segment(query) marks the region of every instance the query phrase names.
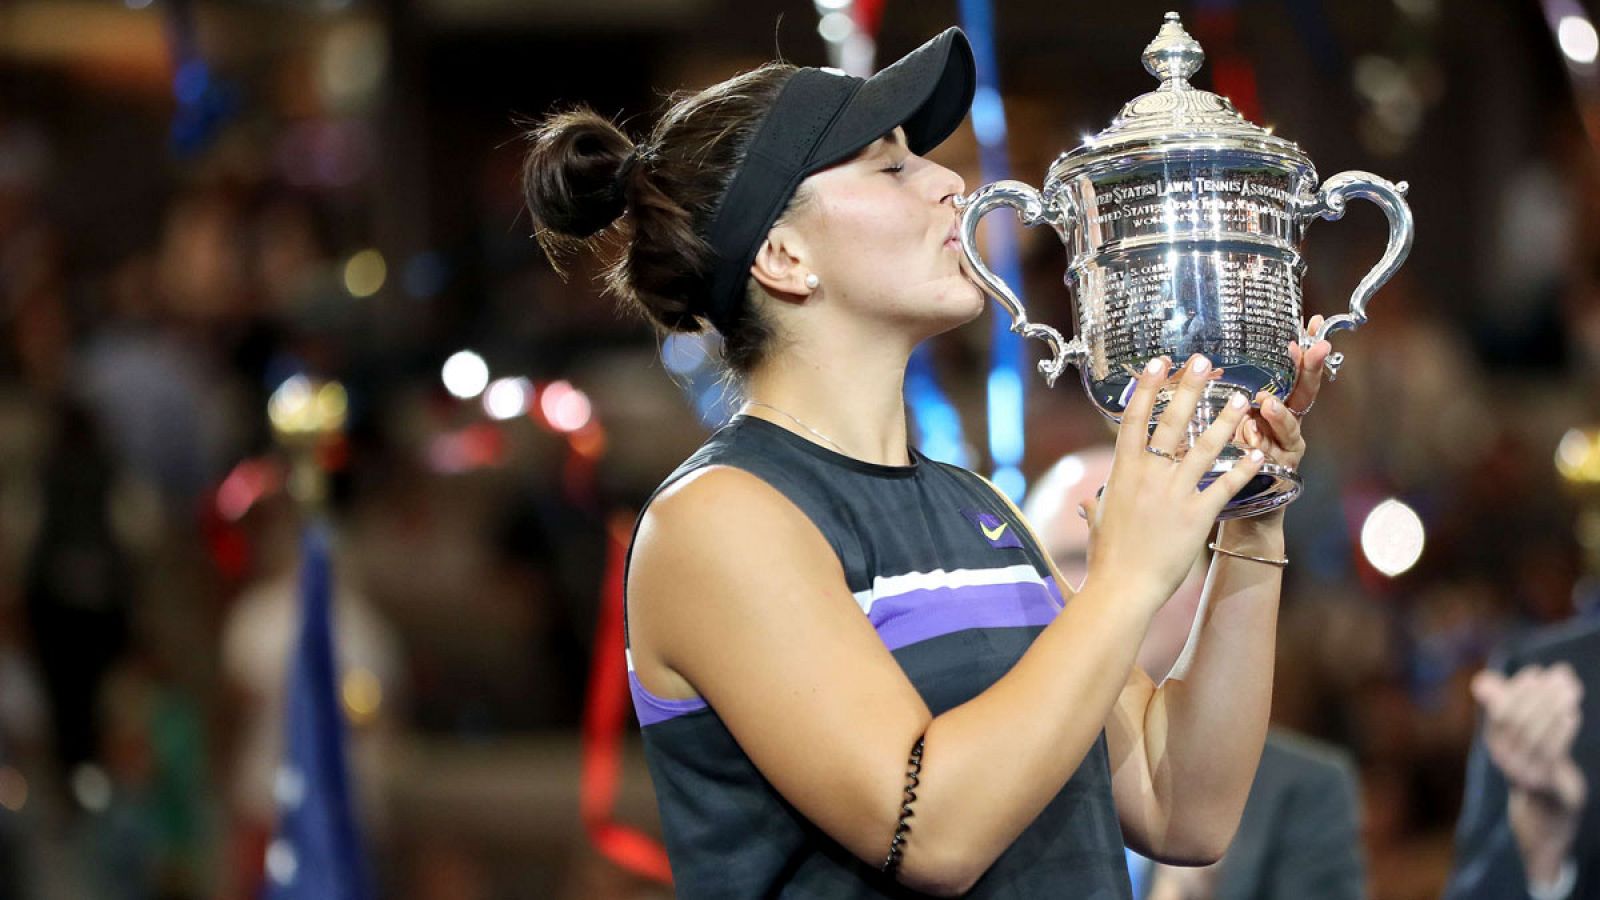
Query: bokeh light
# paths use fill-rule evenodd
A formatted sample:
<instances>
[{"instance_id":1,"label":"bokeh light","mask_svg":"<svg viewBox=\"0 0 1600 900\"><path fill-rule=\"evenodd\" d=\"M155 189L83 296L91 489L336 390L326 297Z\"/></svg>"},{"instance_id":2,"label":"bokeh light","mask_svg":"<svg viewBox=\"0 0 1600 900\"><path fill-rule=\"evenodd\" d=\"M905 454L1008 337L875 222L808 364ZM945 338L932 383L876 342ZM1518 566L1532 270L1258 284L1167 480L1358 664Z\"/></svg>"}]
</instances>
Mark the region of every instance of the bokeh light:
<instances>
[{"instance_id":1,"label":"bokeh light","mask_svg":"<svg viewBox=\"0 0 1600 900\"><path fill-rule=\"evenodd\" d=\"M1361 529L1360 544L1364 557L1378 572L1391 577L1404 573L1414 566L1420 558L1425 544L1425 530L1421 518L1413 509L1397 499L1390 498L1380 503L1368 514Z\"/></svg>"},{"instance_id":2,"label":"bokeh light","mask_svg":"<svg viewBox=\"0 0 1600 900\"><path fill-rule=\"evenodd\" d=\"M268 407L269 418L276 430L286 436L303 436L339 430L344 424L348 410L348 400L344 387L337 382L317 384L304 376L297 375L286 380L270 397Z\"/></svg>"},{"instance_id":3,"label":"bokeh light","mask_svg":"<svg viewBox=\"0 0 1600 900\"><path fill-rule=\"evenodd\" d=\"M1557 27L1557 38L1562 51L1573 62L1586 65L1594 63L1600 52L1600 36L1589 19L1581 15L1570 15L1562 18Z\"/></svg>"},{"instance_id":4,"label":"bokeh light","mask_svg":"<svg viewBox=\"0 0 1600 900\"><path fill-rule=\"evenodd\" d=\"M836 42L842 41L849 37L854 30L854 23L849 14L842 12L830 12L823 16L818 25L818 33L825 41Z\"/></svg>"},{"instance_id":5,"label":"bokeh light","mask_svg":"<svg viewBox=\"0 0 1600 900\"><path fill-rule=\"evenodd\" d=\"M566 381L556 381L545 387L540 399L540 409L545 419L554 430L565 432L574 432L584 427L591 420L592 406L586 395Z\"/></svg>"},{"instance_id":6,"label":"bokeh light","mask_svg":"<svg viewBox=\"0 0 1600 900\"><path fill-rule=\"evenodd\" d=\"M667 336L662 343L661 355L664 366L673 374L683 376L692 374L705 366L710 356L704 335L700 334L674 333Z\"/></svg>"},{"instance_id":7,"label":"bokeh light","mask_svg":"<svg viewBox=\"0 0 1600 900\"><path fill-rule=\"evenodd\" d=\"M476 353L469 350L462 350L449 357L442 368L441 377L446 390L455 397L464 400L475 398L483 392L489 381L489 369L484 359Z\"/></svg>"},{"instance_id":8,"label":"bokeh light","mask_svg":"<svg viewBox=\"0 0 1600 900\"><path fill-rule=\"evenodd\" d=\"M357 298L363 298L372 296L382 289L387 277L387 266L382 254L374 249L365 249L352 255L344 266L344 285L350 295Z\"/></svg>"},{"instance_id":9,"label":"bokeh light","mask_svg":"<svg viewBox=\"0 0 1600 900\"><path fill-rule=\"evenodd\" d=\"M70 780L70 788L75 799L83 808L92 812L102 812L108 809L112 801L113 785L105 770L94 764L80 764L73 770Z\"/></svg>"},{"instance_id":10,"label":"bokeh light","mask_svg":"<svg viewBox=\"0 0 1600 900\"><path fill-rule=\"evenodd\" d=\"M369 724L376 719L382 703L382 687L376 675L370 670L357 667L347 672L341 681L340 692L342 702L347 715L352 724L359 727Z\"/></svg>"},{"instance_id":11,"label":"bokeh light","mask_svg":"<svg viewBox=\"0 0 1600 900\"><path fill-rule=\"evenodd\" d=\"M483 395L483 406L486 414L497 420L508 420L524 414L529 408L533 391L531 383L525 377L508 377L495 380L489 384Z\"/></svg>"},{"instance_id":12,"label":"bokeh light","mask_svg":"<svg viewBox=\"0 0 1600 900\"><path fill-rule=\"evenodd\" d=\"M1572 428L1565 432L1558 444L1555 459L1558 472L1564 479L1573 484L1588 485L1600 484L1600 429Z\"/></svg>"},{"instance_id":13,"label":"bokeh light","mask_svg":"<svg viewBox=\"0 0 1600 900\"><path fill-rule=\"evenodd\" d=\"M20 813L24 808L28 798L29 788L27 780L20 771L10 766L0 766L0 807L14 813Z\"/></svg>"},{"instance_id":14,"label":"bokeh light","mask_svg":"<svg viewBox=\"0 0 1600 900\"><path fill-rule=\"evenodd\" d=\"M275 883L281 886L286 886L292 883L299 869L298 858L290 844L282 839L274 839L269 846L265 858L266 875Z\"/></svg>"},{"instance_id":15,"label":"bokeh light","mask_svg":"<svg viewBox=\"0 0 1600 900\"><path fill-rule=\"evenodd\" d=\"M226 521L238 521L258 502L282 486L282 474L276 466L264 459L246 459L236 465L217 489L216 504L218 514Z\"/></svg>"}]
</instances>

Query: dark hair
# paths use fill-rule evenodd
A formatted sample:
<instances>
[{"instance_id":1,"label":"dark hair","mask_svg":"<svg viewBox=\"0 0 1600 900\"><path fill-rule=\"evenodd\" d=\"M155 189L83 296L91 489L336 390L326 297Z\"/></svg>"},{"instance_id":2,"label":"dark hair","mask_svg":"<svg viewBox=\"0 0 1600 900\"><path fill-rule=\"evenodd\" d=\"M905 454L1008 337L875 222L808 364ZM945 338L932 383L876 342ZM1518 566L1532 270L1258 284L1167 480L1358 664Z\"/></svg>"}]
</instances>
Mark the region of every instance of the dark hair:
<instances>
[{"instance_id":1,"label":"dark hair","mask_svg":"<svg viewBox=\"0 0 1600 900\"><path fill-rule=\"evenodd\" d=\"M723 336L723 361L734 373L745 374L759 361L771 342L772 330L755 303L746 301L714 323L709 320L708 290L713 253L705 238L712 219L763 118L796 67L773 62L694 94L677 93L645 142L638 146L614 123L584 107L548 116L525 135L530 146L522 171L524 198L534 221L535 237L559 272L562 259L578 249L611 254L603 277L607 291L643 312L663 331L697 333L714 326Z\"/></svg>"}]
</instances>

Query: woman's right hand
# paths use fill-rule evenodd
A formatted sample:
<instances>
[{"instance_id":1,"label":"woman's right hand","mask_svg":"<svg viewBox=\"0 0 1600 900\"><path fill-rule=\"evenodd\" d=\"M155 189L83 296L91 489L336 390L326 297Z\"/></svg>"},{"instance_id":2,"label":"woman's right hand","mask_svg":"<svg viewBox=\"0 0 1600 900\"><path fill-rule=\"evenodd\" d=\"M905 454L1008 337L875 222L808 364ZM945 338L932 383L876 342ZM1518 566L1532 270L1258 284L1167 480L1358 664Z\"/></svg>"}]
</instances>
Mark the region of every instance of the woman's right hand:
<instances>
[{"instance_id":1,"label":"woman's right hand","mask_svg":"<svg viewBox=\"0 0 1600 900\"><path fill-rule=\"evenodd\" d=\"M1171 364L1164 356L1152 360L1138 378L1138 384L1122 415L1111 473L1101 496L1083 505L1091 530L1085 588L1097 584L1132 601L1145 603L1152 614L1178 589L1225 504L1259 472L1264 457L1257 450L1201 492L1197 487L1250 409L1249 399L1241 393L1235 395L1185 455L1178 455L1198 402L1214 373L1208 360L1198 353L1184 365L1177 378L1178 383L1152 434L1148 428L1159 391L1168 383ZM1153 451L1180 457L1177 461Z\"/></svg>"}]
</instances>

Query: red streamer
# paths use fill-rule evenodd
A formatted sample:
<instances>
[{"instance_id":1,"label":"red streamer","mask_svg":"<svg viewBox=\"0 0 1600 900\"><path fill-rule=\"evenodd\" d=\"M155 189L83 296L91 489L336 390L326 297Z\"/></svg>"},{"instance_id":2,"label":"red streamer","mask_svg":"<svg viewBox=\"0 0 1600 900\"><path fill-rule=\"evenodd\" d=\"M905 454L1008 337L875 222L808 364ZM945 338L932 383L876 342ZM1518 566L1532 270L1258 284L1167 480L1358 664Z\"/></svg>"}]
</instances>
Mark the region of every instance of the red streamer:
<instances>
[{"instance_id":1,"label":"red streamer","mask_svg":"<svg viewBox=\"0 0 1600 900\"><path fill-rule=\"evenodd\" d=\"M851 9L853 19L858 30L869 37L875 38L881 25L885 3L885 0L855 0Z\"/></svg>"},{"instance_id":2,"label":"red streamer","mask_svg":"<svg viewBox=\"0 0 1600 900\"><path fill-rule=\"evenodd\" d=\"M607 567L601 591L598 620L582 728L583 747L580 780L580 818L600 854L628 871L657 882L671 884L671 874L666 851L659 841L639 830L614 820L614 809L621 772L621 742L628 715L629 693L624 665L623 591L626 554L631 528L626 516L617 516L609 523Z\"/></svg>"}]
</instances>

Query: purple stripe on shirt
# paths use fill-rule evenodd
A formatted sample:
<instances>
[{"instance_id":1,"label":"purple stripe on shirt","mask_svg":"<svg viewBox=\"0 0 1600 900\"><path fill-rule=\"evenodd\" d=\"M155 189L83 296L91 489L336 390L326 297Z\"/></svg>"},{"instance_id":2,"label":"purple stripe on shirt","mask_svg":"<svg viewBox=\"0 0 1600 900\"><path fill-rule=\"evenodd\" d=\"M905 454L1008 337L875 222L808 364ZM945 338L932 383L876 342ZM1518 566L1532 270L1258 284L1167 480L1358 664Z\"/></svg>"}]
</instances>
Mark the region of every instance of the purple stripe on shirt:
<instances>
[{"instance_id":1,"label":"purple stripe on shirt","mask_svg":"<svg viewBox=\"0 0 1600 900\"><path fill-rule=\"evenodd\" d=\"M1033 582L981 585L917 590L873 601L868 617L888 649L895 650L918 642L968 629L1046 625L1054 619L1062 607L1053 581L1048 584Z\"/></svg>"},{"instance_id":2,"label":"purple stripe on shirt","mask_svg":"<svg viewBox=\"0 0 1600 900\"><path fill-rule=\"evenodd\" d=\"M672 699L658 697L647 690L638 679L635 672L629 670L628 678L636 715L642 727L656 724L676 717L708 708L708 704L702 698Z\"/></svg>"},{"instance_id":3,"label":"purple stripe on shirt","mask_svg":"<svg viewBox=\"0 0 1600 900\"><path fill-rule=\"evenodd\" d=\"M1048 624L1062 608L1063 598L1052 576L1043 583L1030 582L916 590L874 602L868 619L890 650L961 630L990 627L1017 627ZM657 697L642 685L634 671L628 671L630 691L640 726L647 726L709 708L702 698L673 699Z\"/></svg>"}]
</instances>

